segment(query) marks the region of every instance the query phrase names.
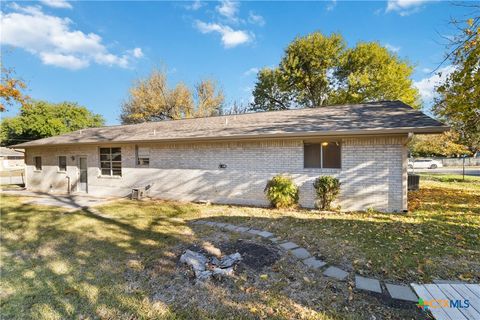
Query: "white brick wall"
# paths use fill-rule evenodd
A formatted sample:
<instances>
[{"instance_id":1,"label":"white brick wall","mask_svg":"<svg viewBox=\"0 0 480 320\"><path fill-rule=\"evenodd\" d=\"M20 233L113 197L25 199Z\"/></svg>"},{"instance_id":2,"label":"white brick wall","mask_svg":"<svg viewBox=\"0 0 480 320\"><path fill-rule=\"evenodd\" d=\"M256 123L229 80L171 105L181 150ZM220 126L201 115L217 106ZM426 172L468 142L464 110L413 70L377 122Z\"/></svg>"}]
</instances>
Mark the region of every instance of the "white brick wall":
<instances>
[{"instance_id":1,"label":"white brick wall","mask_svg":"<svg viewBox=\"0 0 480 320\"><path fill-rule=\"evenodd\" d=\"M98 146L31 148L27 150L27 188L32 190L63 193L67 192L67 176L71 177L71 183L74 187L78 176L76 164L79 155L88 155L88 178L89 194L97 195L127 196L133 187L152 185L150 196L162 198L193 201L204 200L220 203L267 205L263 190L268 179L279 173L291 175L300 187L300 204L305 207L313 207L315 198L313 182L319 175L332 175L338 177L342 182L341 194L338 202L344 210L364 210L371 208L386 211L401 211L406 209L406 149L404 145L406 137L355 138L339 138L342 142L342 169L303 169L303 140L273 140L257 142L225 142L186 144L141 144L137 146L150 148L150 168L136 168L135 153L135 145L122 145L122 178L100 177ZM67 155L68 169L66 173L58 173L58 155ZM42 156L43 168L42 172L34 172L33 156ZM219 169L219 163L228 165L226 169Z\"/></svg>"}]
</instances>

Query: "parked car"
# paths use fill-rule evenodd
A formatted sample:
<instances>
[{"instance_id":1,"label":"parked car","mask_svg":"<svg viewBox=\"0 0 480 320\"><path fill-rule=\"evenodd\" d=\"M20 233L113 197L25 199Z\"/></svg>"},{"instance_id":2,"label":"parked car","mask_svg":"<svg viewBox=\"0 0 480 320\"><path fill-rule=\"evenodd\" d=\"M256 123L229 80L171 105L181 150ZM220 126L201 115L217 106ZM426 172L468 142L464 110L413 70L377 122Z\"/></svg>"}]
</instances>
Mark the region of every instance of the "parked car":
<instances>
[{"instance_id":1,"label":"parked car","mask_svg":"<svg viewBox=\"0 0 480 320\"><path fill-rule=\"evenodd\" d=\"M416 159L414 160L409 160L408 164L408 168L411 169L434 169L438 168L443 167L443 165L441 161L432 159Z\"/></svg>"}]
</instances>

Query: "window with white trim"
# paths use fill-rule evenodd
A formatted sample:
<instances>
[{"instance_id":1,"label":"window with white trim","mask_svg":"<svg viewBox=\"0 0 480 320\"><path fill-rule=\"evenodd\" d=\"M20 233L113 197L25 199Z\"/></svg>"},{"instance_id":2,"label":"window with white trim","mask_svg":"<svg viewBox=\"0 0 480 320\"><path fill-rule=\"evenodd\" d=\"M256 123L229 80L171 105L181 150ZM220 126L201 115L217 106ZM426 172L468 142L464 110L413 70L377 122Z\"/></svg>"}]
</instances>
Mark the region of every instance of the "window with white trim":
<instances>
[{"instance_id":1,"label":"window with white trim","mask_svg":"<svg viewBox=\"0 0 480 320\"><path fill-rule=\"evenodd\" d=\"M304 143L304 168L331 168L336 169L341 168L341 146L339 142L335 141L327 141L329 142L313 143Z\"/></svg>"},{"instance_id":2,"label":"window with white trim","mask_svg":"<svg viewBox=\"0 0 480 320\"><path fill-rule=\"evenodd\" d=\"M150 148L142 147L137 147L137 166L142 167L149 167L150 152Z\"/></svg>"},{"instance_id":3,"label":"window with white trim","mask_svg":"<svg viewBox=\"0 0 480 320\"><path fill-rule=\"evenodd\" d=\"M116 147L114 148L100 148L99 153L100 151L100 168L102 176L122 176L122 165L121 148Z\"/></svg>"}]
</instances>

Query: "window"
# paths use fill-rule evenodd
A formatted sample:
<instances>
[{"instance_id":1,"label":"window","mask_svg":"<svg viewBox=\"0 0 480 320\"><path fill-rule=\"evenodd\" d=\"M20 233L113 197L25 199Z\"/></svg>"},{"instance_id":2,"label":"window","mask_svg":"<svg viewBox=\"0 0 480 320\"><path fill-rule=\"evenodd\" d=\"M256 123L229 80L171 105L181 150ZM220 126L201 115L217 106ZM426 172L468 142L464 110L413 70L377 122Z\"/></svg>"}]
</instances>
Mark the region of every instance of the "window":
<instances>
[{"instance_id":1,"label":"window","mask_svg":"<svg viewBox=\"0 0 480 320\"><path fill-rule=\"evenodd\" d=\"M304 168L341 168L341 147L339 142L331 141L330 142L314 143L304 143Z\"/></svg>"},{"instance_id":2,"label":"window","mask_svg":"<svg viewBox=\"0 0 480 320\"><path fill-rule=\"evenodd\" d=\"M137 149L137 166L143 167L147 167L149 166L150 150L149 148L139 147Z\"/></svg>"},{"instance_id":3,"label":"window","mask_svg":"<svg viewBox=\"0 0 480 320\"><path fill-rule=\"evenodd\" d=\"M65 156L59 156L58 159L58 170L62 172L66 172L67 170L67 157Z\"/></svg>"},{"instance_id":4,"label":"window","mask_svg":"<svg viewBox=\"0 0 480 320\"><path fill-rule=\"evenodd\" d=\"M100 163L101 175L108 176L121 176L122 159L121 158L121 148L100 148Z\"/></svg>"},{"instance_id":5,"label":"window","mask_svg":"<svg viewBox=\"0 0 480 320\"><path fill-rule=\"evenodd\" d=\"M42 158L40 156L36 156L35 158L34 156L35 170L37 171L41 171L42 169Z\"/></svg>"}]
</instances>

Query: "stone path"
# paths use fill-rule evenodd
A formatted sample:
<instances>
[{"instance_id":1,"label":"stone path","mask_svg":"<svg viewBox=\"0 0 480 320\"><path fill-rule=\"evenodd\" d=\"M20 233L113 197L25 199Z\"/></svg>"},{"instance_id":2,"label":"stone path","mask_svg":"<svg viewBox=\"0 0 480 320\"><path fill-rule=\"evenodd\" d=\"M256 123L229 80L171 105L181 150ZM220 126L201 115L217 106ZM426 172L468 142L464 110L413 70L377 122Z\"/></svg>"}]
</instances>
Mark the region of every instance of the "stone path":
<instances>
[{"instance_id":1,"label":"stone path","mask_svg":"<svg viewBox=\"0 0 480 320\"><path fill-rule=\"evenodd\" d=\"M385 283L383 287L381 279L369 278L358 275L353 275L349 272L337 266L329 265L325 262L315 257L306 249L292 242L278 238L273 233L263 230L253 229L243 226L237 226L229 224L210 221L199 220L192 223L198 225L205 225L235 232L239 232L262 237L269 240L276 245L283 251L289 253L302 262L306 266L314 270L322 270L324 276L341 281L346 281L349 277L354 276L355 289L368 292L374 294L384 294L389 295L392 299L410 302L417 302L418 298L409 285Z\"/></svg>"}]
</instances>

